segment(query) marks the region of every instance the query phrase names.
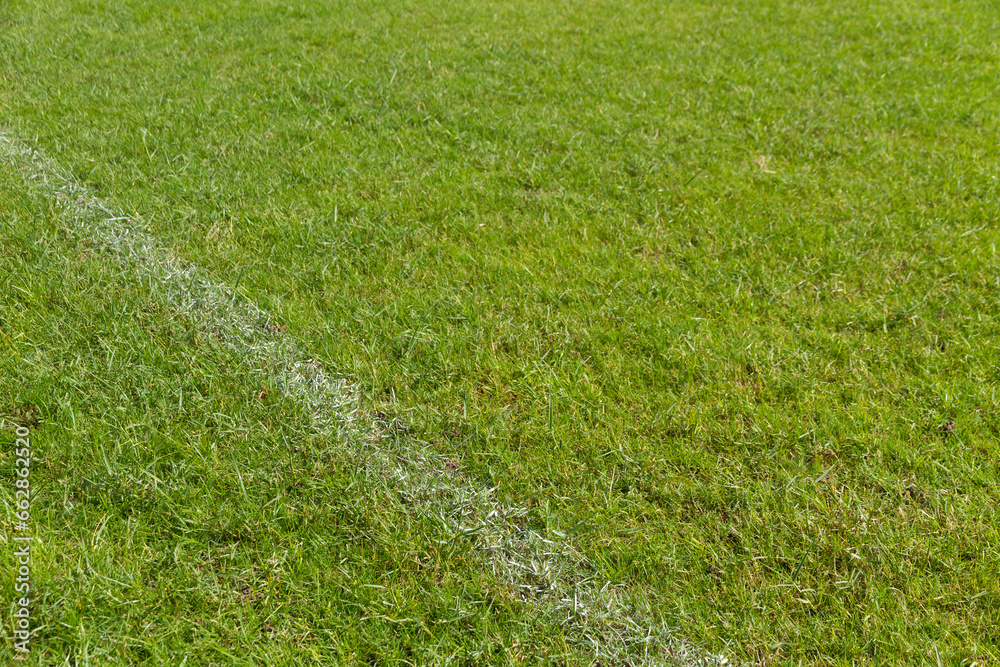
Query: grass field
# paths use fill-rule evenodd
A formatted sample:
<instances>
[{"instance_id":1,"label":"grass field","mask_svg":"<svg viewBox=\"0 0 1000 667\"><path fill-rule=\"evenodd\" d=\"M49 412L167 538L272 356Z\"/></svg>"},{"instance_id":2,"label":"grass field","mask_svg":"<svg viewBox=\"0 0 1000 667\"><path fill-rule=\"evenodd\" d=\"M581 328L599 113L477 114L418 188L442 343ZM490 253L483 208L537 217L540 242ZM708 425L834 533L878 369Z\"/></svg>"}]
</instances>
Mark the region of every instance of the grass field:
<instances>
[{"instance_id":1,"label":"grass field","mask_svg":"<svg viewBox=\"0 0 1000 667\"><path fill-rule=\"evenodd\" d=\"M735 2L445 2L5 0L0 9L0 437L0 494L5 504L0 609L14 610L15 425L32 429L33 635L26 665L657 664L722 654L733 664L843 665L870 664L986 665L1000 662L1000 395L1000 256L1000 10L994 2L739 0ZM1 660L14 658L11 617L5 610Z\"/></svg>"}]
</instances>

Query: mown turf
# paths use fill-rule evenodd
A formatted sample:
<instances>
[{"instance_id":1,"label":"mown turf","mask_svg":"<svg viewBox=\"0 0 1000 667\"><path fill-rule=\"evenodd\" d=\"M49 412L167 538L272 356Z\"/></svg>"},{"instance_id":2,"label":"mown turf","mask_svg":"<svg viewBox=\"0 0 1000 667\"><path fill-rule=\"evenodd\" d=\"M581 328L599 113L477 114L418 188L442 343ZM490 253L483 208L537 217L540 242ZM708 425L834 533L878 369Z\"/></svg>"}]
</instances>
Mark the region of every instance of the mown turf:
<instances>
[{"instance_id":1,"label":"mown turf","mask_svg":"<svg viewBox=\"0 0 1000 667\"><path fill-rule=\"evenodd\" d=\"M998 139L998 9L977 2L486 3L464 6L429 1L381 3L9 2L0 12L3 122L110 201L143 217L162 241L275 313L293 336L363 387L365 412L396 415L471 475L572 539L609 579L642 591L686 636L739 661L782 664L984 664L1000 659L997 437ZM366 551L329 528L350 568L328 580L311 574L335 560L296 543L310 532L297 524L271 526L267 486L236 492L235 468L264 472L299 451L294 474L303 485L328 448L271 400L258 404L248 376L219 377L226 360L187 347L133 283L93 257L92 284L31 271L44 260L58 276L69 271L71 241L48 245L59 218L7 173L4 187L3 402L40 407L53 488L136 504L132 522L67 512L55 493L37 511L52 527L45 540L64 549L46 565L59 609L77 616L50 630L52 651L110 650L113 639L80 628L117 628L117 641L159 655L178 656L185 628L208 632L214 647L258 647L263 661L344 645L391 664L403 654L365 644L375 635L426 650L438 638L457 653L488 645L500 662L503 642L523 642L527 662L560 650L543 621L520 623L521 607L477 611L480 630L467 635L430 621L369 629L345 604L333 581L391 581L395 558L423 543L404 529L384 528L384 552ZM157 503L168 503L177 516L229 525L236 552L298 553L305 564L271 583L309 610L282 634L245 636L236 630L266 617L244 601L209 602L215 584L169 559L187 530ZM177 632L133 631L116 586L87 569L103 548L92 538L102 524L101 539L120 550L119 567L152 578L175 602L132 614ZM440 593L416 572L392 595L424 620L436 606L483 599L494 586L458 554L440 560L454 588ZM395 525L371 490L349 475L334 464L322 497L341 497L365 525ZM222 382L193 418L171 408L179 385ZM121 324L95 294L117 290L149 333ZM210 561L207 535L195 531L188 563ZM163 501L141 471L147 469L177 486ZM124 548L131 530L151 531L147 551ZM122 360L148 354L149 379ZM221 433L244 444L208 455ZM266 546L243 546L258 519ZM82 365L104 381L75 380L74 358ZM199 480L227 489L229 510ZM338 511L316 502L317 522ZM264 578L247 563L224 565Z\"/></svg>"}]
</instances>

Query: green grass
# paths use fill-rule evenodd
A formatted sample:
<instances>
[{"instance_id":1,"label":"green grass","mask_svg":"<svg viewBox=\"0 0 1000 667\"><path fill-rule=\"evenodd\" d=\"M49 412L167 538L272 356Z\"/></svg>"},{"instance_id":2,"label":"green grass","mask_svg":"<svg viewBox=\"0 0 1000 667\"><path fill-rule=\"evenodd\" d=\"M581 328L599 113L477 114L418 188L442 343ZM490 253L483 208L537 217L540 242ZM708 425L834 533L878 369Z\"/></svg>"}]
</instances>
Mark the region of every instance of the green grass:
<instances>
[{"instance_id":1,"label":"green grass","mask_svg":"<svg viewBox=\"0 0 1000 667\"><path fill-rule=\"evenodd\" d=\"M144 219L160 242L270 311L306 351L358 383L363 421L378 414L407 424L401 438L426 443L551 534L562 532L595 566L595 578L628 586L688 639L739 662L764 664L987 664L1000 660L998 405L998 227L1000 11L987 2L529 2L458 5L430 0L371 5L342 2L11 2L0 8L0 122L110 202ZM435 519L405 509L390 481L359 469L353 452L311 428L305 411L170 312L148 286L70 231L66 211L5 164L1 172L0 407L9 423L38 413L35 525L45 547L36 566L39 664L133 662L273 664L587 662L571 635L486 569L471 543L451 539ZM13 435L4 435L0 487L10 506ZM13 581L11 548L3 548L0 581Z\"/></svg>"}]
</instances>

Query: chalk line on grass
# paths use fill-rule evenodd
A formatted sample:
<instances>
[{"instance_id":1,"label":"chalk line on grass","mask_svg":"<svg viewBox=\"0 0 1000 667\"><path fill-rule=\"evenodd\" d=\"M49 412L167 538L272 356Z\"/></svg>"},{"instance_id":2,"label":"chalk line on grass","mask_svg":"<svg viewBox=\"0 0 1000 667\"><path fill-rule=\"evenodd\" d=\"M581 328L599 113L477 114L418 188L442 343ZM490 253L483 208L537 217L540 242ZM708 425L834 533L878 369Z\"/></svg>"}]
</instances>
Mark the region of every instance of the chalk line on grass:
<instances>
[{"instance_id":1,"label":"chalk line on grass","mask_svg":"<svg viewBox=\"0 0 1000 667\"><path fill-rule=\"evenodd\" d=\"M482 487L463 475L444 470L443 458L423 442L389 437L399 422L378 420L366 426L360 425L357 391L350 381L328 371L322 362L308 356L296 340L280 332L266 312L225 285L212 280L204 270L163 248L145 229L143 223L100 198L37 151L0 130L0 155L20 170L32 188L61 205L71 229L150 282L154 294L203 332L213 336L310 412L315 427L364 449L359 454L368 474L390 480L402 504L413 511L438 518L447 533L470 540L483 563L497 577L510 583L519 596L540 614L560 624L576 647L592 656L595 664L642 665L726 665L726 657L703 653L656 619L647 597L595 578L596 569L570 542L567 536L551 531L551 539L526 526L527 509L499 502L493 489Z\"/></svg>"}]
</instances>

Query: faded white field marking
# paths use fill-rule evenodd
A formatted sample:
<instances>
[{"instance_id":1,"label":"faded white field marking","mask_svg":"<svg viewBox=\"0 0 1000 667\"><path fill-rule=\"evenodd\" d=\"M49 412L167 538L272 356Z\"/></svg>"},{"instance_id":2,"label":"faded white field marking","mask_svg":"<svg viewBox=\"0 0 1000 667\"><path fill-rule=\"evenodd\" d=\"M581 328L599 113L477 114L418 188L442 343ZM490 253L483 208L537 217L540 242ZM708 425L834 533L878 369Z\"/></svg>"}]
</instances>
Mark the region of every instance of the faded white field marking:
<instances>
[{"instance_id":1,"label":"faded white field marking","mask_svg":"<svg viewBox=\"0 0 1000 667\"><path fill-rule=\"evenodd\" d=\"M136 274L148 278L155 295L202 331L222 342L290 397L308 409L317 428L364 449L358 453L368 474L390 480L403 506L422 514L437 517L446 531L471 541L485 566L512 586L540 615L560 623L577 649L592 655L594 664L645 665L726 665L724 656L704 654L657 621L646 597L596 579L594 566L562 534L550 530L552 540L525 526L527 509L499 502L494 490L477 485L460 474L444 472L443 458L426 445L409 438L389 437L401 423L377 421L366 428L359 426L357 394L350 381L329 372L320 361L308 357L294 338L279 333L266 312L206 275L203 269L173 255L144 230L144 224L104 201L30 147L0 131L0 156L16 166L36 191L60 204L73 231L90 241Z\"/></svg>"}]
</instances>

